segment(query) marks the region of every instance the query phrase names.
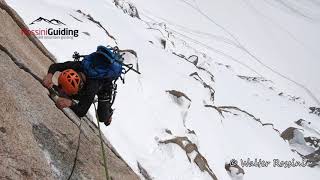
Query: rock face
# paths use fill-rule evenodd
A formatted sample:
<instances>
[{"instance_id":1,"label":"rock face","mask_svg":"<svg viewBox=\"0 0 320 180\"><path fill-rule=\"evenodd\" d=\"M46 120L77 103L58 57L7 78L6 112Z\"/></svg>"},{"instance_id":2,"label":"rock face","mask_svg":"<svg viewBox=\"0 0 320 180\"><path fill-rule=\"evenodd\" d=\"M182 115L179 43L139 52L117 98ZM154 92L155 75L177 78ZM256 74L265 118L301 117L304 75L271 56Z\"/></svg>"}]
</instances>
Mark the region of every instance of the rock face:
<instances>
[{"instance_id":1,"label":"rock face","mask_svg":"<svg viewBox=\"0 0 320 180\"><path fill-rule=\"evenodd\" d=\"M21 19L3 0L0 0L0 102L0 179L105 179L104 169L100 143L96 126L88 119L82 119L81 121L75 117L81 126L69 119L63 112L56 108L55 103L48 97L48 90L43 87L39 81L39 77L43 77L54 58L35 37L22 35L21 28L27 28ZM109 173L113 179L140 179L128 166L105 140L105 147L107 155L107 161Z\"/></svg>"}]
</instances>

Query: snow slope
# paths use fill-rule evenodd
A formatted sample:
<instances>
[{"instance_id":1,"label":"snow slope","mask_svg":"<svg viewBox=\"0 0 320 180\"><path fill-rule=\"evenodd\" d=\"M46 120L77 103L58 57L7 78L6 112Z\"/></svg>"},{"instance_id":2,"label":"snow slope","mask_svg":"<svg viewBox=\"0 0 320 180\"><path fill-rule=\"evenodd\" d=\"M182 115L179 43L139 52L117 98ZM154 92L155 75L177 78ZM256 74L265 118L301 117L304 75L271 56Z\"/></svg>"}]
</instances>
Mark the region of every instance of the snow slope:
<instances>
[{"instance_id":1,"label":"snow slope","mask_svg":"<svg viewBox=\"0 0 320 180\"><path fill-rule=\"evenodd\" d=\"M19 0L6 1L22 16L27 24L41 17L48 19L58 19L67 25L60 28L76 29L80 31L79 36L69 40L40 39L45 46L55 55L60 62L70 60L74 50L84 54L94 51L97 45L104 44L117 45L122 49L132 49L137 52L138 58L126 53L126 62L138 65L141 76L131 72L126 75L126 84L118 83L118 94L114 106L115 112L111 126L103 129L104 133L120 154L135 171L139 173L137 162L155 179L211 179L215 176L219 179L319 179L320 175L319 166L286 168L282 167L242 167L245 173L236 175L228 173L224 165L234 158L238 161L256 158L272 162L275 158L286 162L291 160L302 161L301 155L308 155L319 149L305 142L304 137L320 138L319 130L320 126L319 116L309 113L309 106L319 106L320 92L318 78L320 74L318 70L320 53L317 49L320 38L319 33L320 6L318 1L297 1L293 0L271 1L257 1L249 0L237 1L155 0L135 0L131 3L137 8L141 19L129 17L121 7L128 11L131 5L122 0L117 8L111 0L78 1L44 0L23 1ZM285 139L279 135L289 127L295 127L293 137ZM53 26L43 21L29 26L30 29L48 28ZM88 18L88 14L102 25L115 39L110 38L102 28ZM303 119L310 123L300 125L294 122ZM187 146L195 148L187 152ZM95 113L91 107L90 112ZM197 63L192 62L197 59Z\"/></svg>"}]
</instances>

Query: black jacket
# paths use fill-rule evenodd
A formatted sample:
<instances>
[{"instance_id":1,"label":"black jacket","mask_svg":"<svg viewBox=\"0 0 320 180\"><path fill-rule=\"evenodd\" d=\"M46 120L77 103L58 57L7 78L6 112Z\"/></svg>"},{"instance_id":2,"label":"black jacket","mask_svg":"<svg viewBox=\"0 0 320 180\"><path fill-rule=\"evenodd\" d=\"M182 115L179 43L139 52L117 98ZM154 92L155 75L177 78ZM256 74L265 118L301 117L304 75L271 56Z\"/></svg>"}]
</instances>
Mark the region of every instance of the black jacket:
<instances>
[{"instance_id":1,"label":"black jacket","mask_svg":"<svg viewBox=\"0 0 320 180\"><path fill-rule=\"evenodd\" d=\"M84 85L77 95L72 96L71 98L74 99L79 100L79 103L69 107L80 117L86 116L85 115L89 109L94 99L95 95L98 95L99 100L103 98L106 99L106 95L110 100L110 98L112 91L112 81L105 79L107 80L101 80L86 78L86 83L85 81ZM82 72L84 73L81 67L81 62L77 61L66 61L68 62L52 64L49 68L48 73L52 73L53 74L58 71L62 71L68 69L72 69L78 72ZM107 102L103 103L99 101L98 106L98 111L99 119L102 123L103 122L111 117L112 113L111 104Z\"/></svg>"}]
</instances>

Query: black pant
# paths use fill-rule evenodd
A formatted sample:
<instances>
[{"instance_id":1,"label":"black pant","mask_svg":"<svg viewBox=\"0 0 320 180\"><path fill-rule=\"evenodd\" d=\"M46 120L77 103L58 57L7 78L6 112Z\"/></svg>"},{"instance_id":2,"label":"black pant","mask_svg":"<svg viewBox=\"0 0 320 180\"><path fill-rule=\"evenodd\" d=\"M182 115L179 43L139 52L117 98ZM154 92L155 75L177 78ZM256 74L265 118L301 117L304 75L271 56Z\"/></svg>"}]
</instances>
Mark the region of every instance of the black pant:
<instances>
[{"instance_id":1,"label":"black pant","mask_svg":"<svg viewBox=\"0 0 320 180\"><path fill-rule=\"evenodd\" d=\"M106 83L104 83L100 89L97 95L98 95L98 107L97 111L98 117L100 122L104 122L107 127L110 123L109 120L111 117L113 113L113 109L111 108L113 99L114 97L113 95L115 90L114 86L111 81Z\"/></svg>"}]
</instances>

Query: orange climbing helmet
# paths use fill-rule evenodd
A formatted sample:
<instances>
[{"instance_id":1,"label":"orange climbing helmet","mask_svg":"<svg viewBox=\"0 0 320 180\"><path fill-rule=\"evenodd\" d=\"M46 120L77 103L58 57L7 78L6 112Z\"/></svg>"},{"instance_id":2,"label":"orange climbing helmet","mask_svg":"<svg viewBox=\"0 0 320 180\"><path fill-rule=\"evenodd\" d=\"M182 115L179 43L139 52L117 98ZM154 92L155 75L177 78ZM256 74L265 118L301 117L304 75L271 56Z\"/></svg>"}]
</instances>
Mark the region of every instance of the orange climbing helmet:
<instances>
[{"instance_id":1,"label":"orange climbing helmet","mask_svg":"<svg viewBox=\"0 0 320 180\"><path fill-rule=\"evenodd\" d=\"M77 72L72 69L69 69L62 71L58 79L58 83L59 85L68 96L77 94L80 88L81 80L80 76Z\"/></svg>"}]
</instances>

